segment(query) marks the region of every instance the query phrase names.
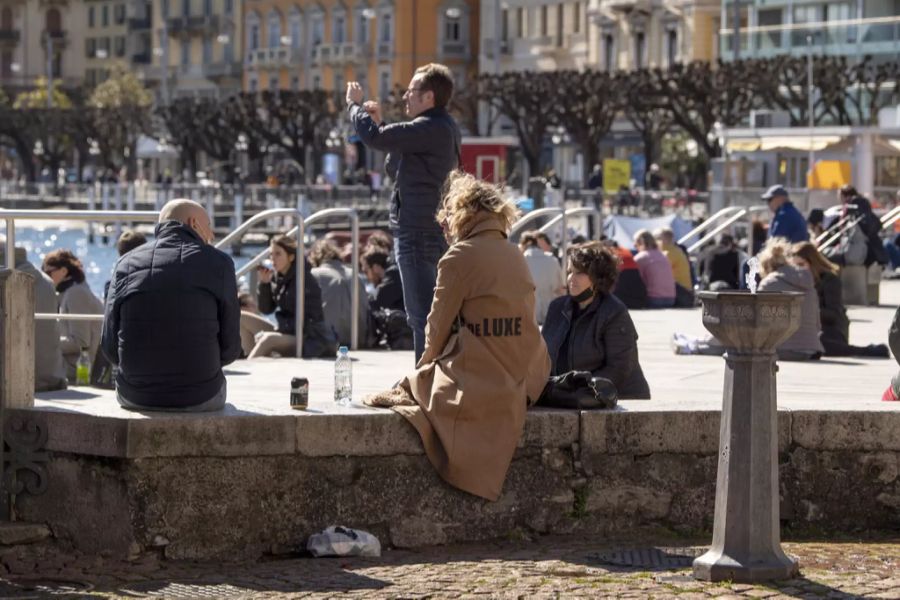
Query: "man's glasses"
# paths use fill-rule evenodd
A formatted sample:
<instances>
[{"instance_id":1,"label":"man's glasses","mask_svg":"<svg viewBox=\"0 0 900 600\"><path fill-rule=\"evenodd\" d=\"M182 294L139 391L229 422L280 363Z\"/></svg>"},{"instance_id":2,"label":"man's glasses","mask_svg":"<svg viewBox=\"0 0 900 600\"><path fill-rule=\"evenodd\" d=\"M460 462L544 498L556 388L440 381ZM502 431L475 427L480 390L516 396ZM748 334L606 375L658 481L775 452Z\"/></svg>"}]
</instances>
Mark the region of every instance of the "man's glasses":
<instances>
[{"instance_id":1,"label":"man's glasses","mask_svg":"<svg viewBox=\"0 0 900 600\"><path fill-rule=\"evenodd\" d=\"M46 275L50 276L55 272L59 270L59 268L51 268L47 269L44 269L43 271Z\"/></svg>"}]
</instances>

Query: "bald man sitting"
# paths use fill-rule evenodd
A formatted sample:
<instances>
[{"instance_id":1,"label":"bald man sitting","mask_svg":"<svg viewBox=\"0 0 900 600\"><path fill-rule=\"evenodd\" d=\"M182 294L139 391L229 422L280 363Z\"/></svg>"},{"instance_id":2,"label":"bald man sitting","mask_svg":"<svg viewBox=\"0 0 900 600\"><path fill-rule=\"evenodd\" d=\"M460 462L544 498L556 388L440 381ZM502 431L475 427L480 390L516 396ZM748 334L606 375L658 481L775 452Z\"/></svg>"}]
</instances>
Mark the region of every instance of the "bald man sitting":
<instances>
[{"instance_id":1,"label":"bald man sitting","mask_svg":"<svg viewBox=\"0 0 900 600\"><path fill-rule=\"evenodd\" d=\"M210 245L213 234L208 215L200 204L184 199L169 201L161 210L154 240L122 256L116 264L107 297L101 343L102 351L118 369L116 384L118 402L125 408L135 410L184 411L210 411L222 409L226 399L226 381L221 368L240 356L240 310L237 294L234 263L229 256Z\"/></svg>"}]
</instances>

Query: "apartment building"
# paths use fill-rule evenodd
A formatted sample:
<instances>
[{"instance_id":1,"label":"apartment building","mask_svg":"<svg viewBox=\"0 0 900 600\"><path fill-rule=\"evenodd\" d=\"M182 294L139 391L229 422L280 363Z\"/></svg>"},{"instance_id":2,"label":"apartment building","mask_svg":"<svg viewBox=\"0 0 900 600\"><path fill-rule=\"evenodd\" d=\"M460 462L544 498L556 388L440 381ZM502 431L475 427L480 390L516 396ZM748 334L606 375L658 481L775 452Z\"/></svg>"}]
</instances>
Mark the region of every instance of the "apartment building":
<instances>
[{"instance_id":1,"label":"apartment building","mask_svg":"<svg viewBox=\"0 0 900 600\"><path fill-rule=\"evenodd\" d=\"M478 0L244 0L244 89L248 91L267 89L328 89L342 96L347 81L356 80L362 82L369 96L383 98L398 84L405 85L416 67L427 62L445 63L455 72L457 79L464 79L477 68L478 48Z\"/></svg>"},{"instance_id":2,"label":"apartment building","mask_svg":"<svg viewBox=\"0 0 900 600\"><path fill-rule=\"evenodd\" d=\"M241 0L152 0L151 65L145 71L145 80L155 86L160 97L165 101L183 95L226 95L240 90L242 66L240 49L243 35Z\"/></svg>"},{"instance_id":3,"label":"apartment building","mask_svg":"<svg viewBox=\"0 0 900 600\"><path fill-rule=\"evenodd\" d=\"M51 74L65 86L74 87L82 84L85 68L85 43L86 13L84 0L1 0L0 5L0 85L14 89L32 86L35 78Z\"/></svg>"},{"instance_id":4,"label":"apartment building","mask_svg":"<svg viewBox=\"0 0 900 600\"><path fill-rule=\"evenodd\" d=\"M793 0L753 0L740 2L740 14L738 30L739 45L737 56L743 58L764 58L787 54L805 56L809 53L858 57L870 55L879 60L896 60L900 53L900 0L858 0L801 2ZM723 2L721 9L721 23L720 50L723 58L729 60L735 57L734 38L735 25L734 2Z\"/></svg>"}]
</instances>

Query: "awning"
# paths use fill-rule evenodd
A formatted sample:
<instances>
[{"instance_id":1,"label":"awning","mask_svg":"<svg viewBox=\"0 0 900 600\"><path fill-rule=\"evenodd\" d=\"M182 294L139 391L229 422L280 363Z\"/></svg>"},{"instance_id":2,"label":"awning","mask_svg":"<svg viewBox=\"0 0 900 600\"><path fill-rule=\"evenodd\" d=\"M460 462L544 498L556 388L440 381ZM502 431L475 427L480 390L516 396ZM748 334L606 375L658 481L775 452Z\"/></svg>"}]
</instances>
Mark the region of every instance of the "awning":
<instances>
[{"instance_id":1,"label":"awning","mask_svg":"<svg viewBox=\"0 0 900 600\"><path fill-rule=\"evenodd\" d=\"M729 152L746 152L779 150L820 151L843 140L840 136L805 136L799 135L797 136L770 136L753 139L744 139L728 140L727 144Z\"/></svg>"}]
</instances>

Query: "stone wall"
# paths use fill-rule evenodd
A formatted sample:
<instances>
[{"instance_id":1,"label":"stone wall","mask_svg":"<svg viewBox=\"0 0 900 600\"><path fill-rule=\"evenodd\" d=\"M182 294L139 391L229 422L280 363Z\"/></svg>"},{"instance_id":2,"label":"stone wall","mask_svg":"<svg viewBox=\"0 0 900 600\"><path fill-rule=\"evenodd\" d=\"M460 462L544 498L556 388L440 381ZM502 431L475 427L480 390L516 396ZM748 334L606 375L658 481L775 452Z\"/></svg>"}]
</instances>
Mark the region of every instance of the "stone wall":
<instances>
[{"instance_id":1,"label":"stone wall","mask_svg":"<svg viewBox=\"0 0 900 600\"><path fill-rule=\"evenodd\" d=\"M712 528L720 414L715 411L651 410L648 403L634 403L643 409L585 413L540 410L529 413L525 431L498 503L487 502L449 487L433 471L411 426L395 413L345 415L176 417L134 420L91 417L62 412L29 412L44 422L50 431L49 490L45 495L18 499L21 518L49 524L55 536L89 552L108 550L121 554L158 546L171 558L247 558L291 549L328 524L341 524L371 530L385 543L403 547L500 537L522 533L608 532L646 524L693 532ZM900 412L779 412L779 438L783 520L789 525L847 532L870 528L900 530Z\"/></svg>"}]
</instances>

